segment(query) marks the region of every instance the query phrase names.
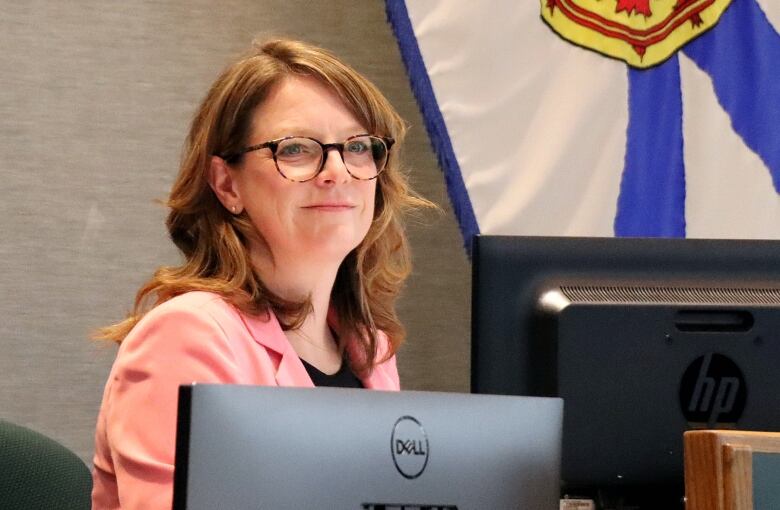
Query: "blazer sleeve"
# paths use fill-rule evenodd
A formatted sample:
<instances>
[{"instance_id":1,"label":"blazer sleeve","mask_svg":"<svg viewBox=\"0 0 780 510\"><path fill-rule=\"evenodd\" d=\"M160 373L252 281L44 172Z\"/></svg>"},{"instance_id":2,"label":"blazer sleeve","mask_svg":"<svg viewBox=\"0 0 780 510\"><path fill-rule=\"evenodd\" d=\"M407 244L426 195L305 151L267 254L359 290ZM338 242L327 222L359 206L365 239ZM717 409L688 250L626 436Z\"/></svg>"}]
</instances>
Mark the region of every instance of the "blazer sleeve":
<instances>
[{"instance_id":1,"label":"blazer sleeve","mask_svg":"<svg viewBox=\"0 0 780 510\"><path fill-rule=\"evenodd\" d=\"M173 472L174 467L178 388L180 384L203 383L238 383L240 376L235 354L223 330L215 319L206 310L166 309L152 310L123 342L112 378L106 418L107 442L114 465L120 504L123 510L169 510L172 506Z\"/></svg>"}]
</instances>

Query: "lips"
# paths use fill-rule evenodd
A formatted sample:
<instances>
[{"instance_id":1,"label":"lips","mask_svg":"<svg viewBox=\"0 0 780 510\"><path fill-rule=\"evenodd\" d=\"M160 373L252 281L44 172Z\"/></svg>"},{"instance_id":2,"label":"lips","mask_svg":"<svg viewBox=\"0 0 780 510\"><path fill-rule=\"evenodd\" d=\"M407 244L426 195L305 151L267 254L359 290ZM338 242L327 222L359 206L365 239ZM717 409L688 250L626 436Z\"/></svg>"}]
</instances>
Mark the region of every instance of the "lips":
<instances>
[{"instance_id":1,"label":"lips","mask_svg":"<svg viewBox=\"0 0 780 510\"><path fill-rule=\"evenodd\" d=\"M310 210L329 211L337 212L340 211L347 211L355 208L357 206L353 204L345 202L324 202L308 205L302 208Z\"/></svg>"}]
</instances>

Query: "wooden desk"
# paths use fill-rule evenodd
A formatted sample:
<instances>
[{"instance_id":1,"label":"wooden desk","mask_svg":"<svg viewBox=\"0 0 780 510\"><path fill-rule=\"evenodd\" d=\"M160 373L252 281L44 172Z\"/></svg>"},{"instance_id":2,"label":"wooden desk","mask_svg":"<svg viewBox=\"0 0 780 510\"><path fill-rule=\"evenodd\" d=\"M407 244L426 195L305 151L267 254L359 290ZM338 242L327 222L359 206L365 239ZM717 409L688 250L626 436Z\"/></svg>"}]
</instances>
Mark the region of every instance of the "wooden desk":
<instances>
[{"instance_id":1,"label":"wooden desk","mask_svg":"<svg viewBox=\"0 0 780 510\"><path fill-rule=\"evenodd\" d=\"M780 486L771 480L780 478L780 474L774 464L780 465L780 433L714 430L689 431L684 434L685 468L685 489L687 510L752 510L754 506L754 481L761 479L759 488L762 502L769 498L774 502L772 508L780 508ZM754 465L760 465L761 472L754 473ZM771 459L773 466L766 462Z\"/></svg>"}]
</instances>

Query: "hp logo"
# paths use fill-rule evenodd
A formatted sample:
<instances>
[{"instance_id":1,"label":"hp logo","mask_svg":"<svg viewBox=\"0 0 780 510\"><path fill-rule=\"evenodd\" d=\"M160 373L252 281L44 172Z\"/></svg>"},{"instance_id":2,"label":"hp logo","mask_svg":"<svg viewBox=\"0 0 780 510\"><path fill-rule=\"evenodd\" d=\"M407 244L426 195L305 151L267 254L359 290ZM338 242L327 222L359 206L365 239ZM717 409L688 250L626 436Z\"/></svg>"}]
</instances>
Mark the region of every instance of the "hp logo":
<instances>
[{"instance_id":1,"label":"hp logo","mask_svg":"<svg viewBox=\"0 0 780 510\"><path fill-rule=\"evenodd\" d=\"M738 366L728 357L715 353L710 353L694 360L683 374L679 394L681 410L692 428L715 428L721 426L733 426L740 418L744 410L747 392L744 378Z\"/></svg>"}]
</instances>

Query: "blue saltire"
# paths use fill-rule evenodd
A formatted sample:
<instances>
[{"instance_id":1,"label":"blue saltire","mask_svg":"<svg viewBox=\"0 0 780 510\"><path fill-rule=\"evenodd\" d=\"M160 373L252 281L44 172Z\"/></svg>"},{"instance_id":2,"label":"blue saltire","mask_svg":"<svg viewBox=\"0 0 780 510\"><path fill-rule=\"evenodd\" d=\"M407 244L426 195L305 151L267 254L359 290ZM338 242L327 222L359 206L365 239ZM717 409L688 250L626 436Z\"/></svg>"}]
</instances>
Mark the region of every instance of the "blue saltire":
<instances>
[{"instance_id":1,"label":"blue saltire","mask_svg":"<svg viewBox=\"0 0 780 510\"><path fill-rule=\"evenodd\" d=\"M730 117L734 130L751 150L759 156L770 171L775 191L780 192L780 90L780 36L755 0L734 0L712 30L689 43L682 51L711 77L718 101Z\"/></svg>"},{"instance_id":2,"label":"blue saltire","mask_svg":"<svg viewBox=\"0 0 780 510\"><path fill-rule=\"evenodd\" d=\"M645 70L629 69L629 118L627 150L614 228L616 236L648 236L685 237L685 173L683 155L682 108L678 59L674 56L660 66ZM776 134L780 123L780 80L775 76L780 62L780 38L755 0L735 0L712 29L688 44L683 50L711 79L718 101L729 116L734 130L751 150L759 156L770 171L775 190L780 192L780 137Z\"/></svg>"},{"instance_id":3,"label":"blue saltire","mask_svg":"<svg viewBox=\"0 0 780 510\"><path fill-rule=\"evenodd\" d=\"M685 177L682 124L682 105L679 64L678 58L675 54L665 62L653 68L642 70L629 68L629 119L625 160L618 199L614 230L616 236L668 237L685 237Z\"/></svg>"},{"instance_id":4,"label":"blue saltire","mask_svg":"<svg viewBox=\"0 0 780 510\"><path fill-rule=\"evenodd\" d=\"M387 16L398 41L403 60L410 78L412 89L422 113L428 134L439 162L440 168L443 172L453 209L459 224L466 250L470 257L472 238L479 233L479 228L457 159L427 71L417 41L408 13L405 2L401 0L387 0L386 5Z\"/></svg>"}]
</instances>

